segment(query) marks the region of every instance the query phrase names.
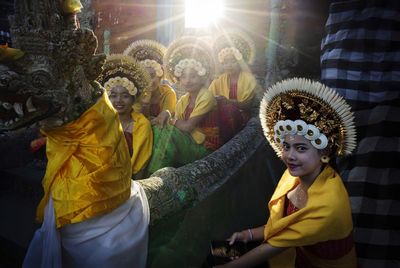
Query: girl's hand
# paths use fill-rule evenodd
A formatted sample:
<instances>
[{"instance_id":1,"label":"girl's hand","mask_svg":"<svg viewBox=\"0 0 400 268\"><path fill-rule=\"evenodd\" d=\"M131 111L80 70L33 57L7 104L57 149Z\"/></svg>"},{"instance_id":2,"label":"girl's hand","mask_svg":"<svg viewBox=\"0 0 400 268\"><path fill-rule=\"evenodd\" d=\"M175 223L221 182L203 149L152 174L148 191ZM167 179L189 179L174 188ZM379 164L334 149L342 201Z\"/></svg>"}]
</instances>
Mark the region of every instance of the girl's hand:
<instances>
[{"instance_id":1,"label":"girl's hand","mask_svg":"<svg viewBox=\"0 0 400 268\"><path fill-rule=\"evenodd\" d=\"M166 125L171 117L171 113L170 112L166 110L167 111L162 111L156 118L152 120L152 124L153 122L157 125L162 128Z\"/></svg>"},{"instance_id":2,"label":"girl's hand","mask_svg":"<svg viewBox=\"0 0 400 268\"><path fill-rule=\"evenodd\" d=\"M253 239L252 231L249 229L238 232L236 232L232 234L232 235L228 240L230 245L233 245L236 241L240 241L245 242L252 241Z\"/></svg>"},{"instance_id":3,"label":"girl's hand","mask_svg":"<svg viewBox=\"0 0 400 268\"><path fill-rule=\"evenodd\" d=\"M229 102L229 101L226 97L222 96L215 96L215 97L219 103L226 104L230 103Z\"/></svg>"},{"instance_id":4,"label":"girl's hand","mask_svg":"<svg viewBox=\"0 0 400 268\"><path fill-rule=\"evenodd\" d=\"M229 241L229 245L233 245L236 241L243 241L244 239L242 232L236 232L232 234L232 236L227 240Z\"/></svg>"},{"instance_id":5,"label":"girl's hand","mask_svg":"<svg viewBox=\"0 0 400 268\"><path fill-rule=\"evenodd\" d=\"M158 117L154 117L156 118L151 119L151 124L154 125L158 125L159 123Z\"/></svg>"}]
</instances>

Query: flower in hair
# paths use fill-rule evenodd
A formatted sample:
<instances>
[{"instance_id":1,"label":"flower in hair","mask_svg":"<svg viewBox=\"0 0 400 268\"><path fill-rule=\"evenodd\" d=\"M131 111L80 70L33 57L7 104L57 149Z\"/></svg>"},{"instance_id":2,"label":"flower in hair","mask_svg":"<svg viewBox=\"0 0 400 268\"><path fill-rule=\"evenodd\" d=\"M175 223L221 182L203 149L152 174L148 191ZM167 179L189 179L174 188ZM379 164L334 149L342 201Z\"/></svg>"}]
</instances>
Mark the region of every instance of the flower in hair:
<instances>
[{"instance_id":1,"label":"flower in hair","mask_svg":"<svg viewBox=\"0 0 400 268\"><path fill-rule=\"evenodd\" d=\"M227 47L223 49L218 53L218 59L220 63L223 63L228 56L232 56L238 61L242 60L243 58L243 57L240 51L234 47Z\"/></svg>"},{"instance_id":2,"label":"flower in hair","mask_svg":"<svg viewBox=\"0 0 400 268\"><path fill-rule=\"evenodd\" d=\"M203 76L206 75L207 72L200 62L194 59L189 59L185 58L185 59L180 60L174 69L174 75L177 77L181 77L183 70L187 68L191 68L195 70L199 76Z\"/></svg>"},{"instance_id":3,"label":"flower in hair","mask_svg":"<svg viewBox=\"0 0 400 268\"><path fill-rule=\"evenodd\" d=\"M162 77L164 72L163 71L161 66L157 61L149 59L145 59L147 60L140 61L141 65L145 67L154 69L155 72L158 77Z\"/></svg>"},{"instance_id":4,"label":"flower in hair","mask_svg":"<svg viewBox=\"0 0 400 268\"><path fill-rule=\"evenodd\" d=\"M313 82L309 80L300 78L287 79L275 84L266 91L260 105L260 117L261 123L265 136L277 154L281 157L282 151L281 143L283 142L285 135L300 135L309 140L313 147L320 150L327 148L331 150L333 154L338 156L350 154L356 148L356 131L354 121L354 116L350 107L343 98L335 91L318 82Z\"/></svg>"},{"instance_id":5,"label":"flower in hair","mask_svg":"<svg viewBox=\"0 0 400 268\"><path fill-rule=\"evenodd\" d=\"M128 91L130 95L134 96L136 95L138 91L136 87L133 82L132 82L125 77L116 76L109 79L104 83L104 88L105 88L108 95L110 95L112 89L118 86L122 86L123 87Z\"/></svg>"}]
</instances>

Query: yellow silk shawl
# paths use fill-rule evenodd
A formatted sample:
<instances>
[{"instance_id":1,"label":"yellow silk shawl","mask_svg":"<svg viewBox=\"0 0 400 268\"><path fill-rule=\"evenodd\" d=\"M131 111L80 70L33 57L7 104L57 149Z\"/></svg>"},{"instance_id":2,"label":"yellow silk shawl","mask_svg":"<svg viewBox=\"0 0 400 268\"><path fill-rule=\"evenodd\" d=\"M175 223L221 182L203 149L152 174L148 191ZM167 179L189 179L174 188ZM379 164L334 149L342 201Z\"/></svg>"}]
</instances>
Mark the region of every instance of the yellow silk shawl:
<instances>
[{"instance_id":1,"label":"yellow silk shawl","mask_svg":"<svg viewBox=\"0 0 400 268\"><path fill-rule=\"evenodd\" d=\"M308 190L308 200L306 205L307 206L283 218L285 206L285 197L287 193L299 184L299 179L291 176L286 169L269 203L270 216L264 230L264 238L266 242L275 247L288 247L291 248L274 257L270 261L270 267L294 267L295 257L295 251L294 247L298 247L315 244L322 241L343 239L351 233L353 227L351 215L351 209L348 194L339 175L329 166L327 165ZM317 257L306 254L312 264L318 267L357 267L354 249L353 250L343 257L335 260L322 260Z\"/></svg>"},{"instance_id":2,"label":"yellow silk shawl","mask_svg":"<svg viewBox=\"0 0 400 268\"><path fill-rule=\"evenodd\" d=\"M163 85L159 85L159 89L158 89L161 95L160 98L159 107L160 105L160 111L164 111L167 110L171 112L171 115L175 113L177 99L176 101L176 95L175 91L168 85L164 84ZM134 105L133 108L136 112L140 112L142 107L141 103L142 101L146 102L150 102L151 97L151 93L147 92L143 92Z\"/></svg>"},{"instance_id":3,"label":"yellow silk shawl","mask_svg":"<svg viewBox=\"0 0 400 268\"><path fill-rule=\"evenodd\" d=\"M254 97L256 86L257 88L257 82L253 75L250 72L242 71L239 75L237 87L237 101L242 102L250 100ZM229 100L229 94L230 90L229 85L229 76L227 73L223 73L217 78L213 81L209 87L209 90L216 96L223 96Z\"/></svg>"},{"instance_id":4,"label":"yellow silk shawl","mask_svg":"<svg viewBox=\"0 0 400 268\"><path fill-rule=\"evenodd\" d=\"M105 93L99 100L78 119L64 126L50 130L42 131L47 138L46 150L48 161L45 175L42 182L44 190L44 196L37 209L37 219L42 222L44 215L44 209L51 194L54 204L57 228L68 224L80 222L108 212L125 202L130 197L130 191L132 168L130 162L130 157L126 142L118 118L117 114Z\"/></svg>"},{"instance_id":5,"label":"yellow silk shawl","mask_svg":"<svg viewBox=\"0 0 400 268\"><path fill-rule=\"evenodd\" d=\"M133 175L137 174L146 164L149 160L151 156L153 143L153 135L150 121L142 114L132 111L131 115L133 119L132 141L133 153L131 159L132 167L132 171Z\"/></svg>"},{"instance_id":6,"label":"yellow silk shawl","mask_svg":"<svg viewBox=\"0 0 400 268\"><path fill-rule=\"evenodd\" d=\"M168 85L160 85L159 88L161 96L160 101L160 111L164 111L167 110L171 112L173 115L175 112L177 99L176 101L176 94L174 90Z\"/></svg>"},{"instance_id":7,"label":"yellow silk shawl","mask_svg":"<svg viewBox=\"0 0 400 268\"><path fill-rule=\"evenodd\" d=\"M189 118L197 116L203 115L213 110L217 105L215 98L210 91L203 87L199 92L196 98L195 106ZM185 110L189 103L190 97L189 93L187 93L181 97L178 102L176 106L176 115L175 115L177 119L184 119L184 114ZM191 133L192 138L196 141L197 144L201 144L205 141L206 135L202 132L200 128L195 128Z\"/></svg>"}]
</instances>

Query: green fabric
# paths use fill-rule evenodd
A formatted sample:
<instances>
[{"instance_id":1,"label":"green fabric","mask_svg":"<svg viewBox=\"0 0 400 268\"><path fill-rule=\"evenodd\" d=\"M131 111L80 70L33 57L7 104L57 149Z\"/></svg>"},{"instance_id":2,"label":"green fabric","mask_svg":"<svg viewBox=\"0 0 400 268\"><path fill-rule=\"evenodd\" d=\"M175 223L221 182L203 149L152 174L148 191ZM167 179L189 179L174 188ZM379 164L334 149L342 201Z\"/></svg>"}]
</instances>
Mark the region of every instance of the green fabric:
<instances>
[{"instance_id":1,"label":"green fabric","mask_svg":"<svg viewBox=\"0 0 400 268\"><path fill-rule=\"evenodd\" d=\"M207 150L204 146L197 144L193 139L189 133L186 133L171 125L168 125L162 129L156 126L153 126L154 143L152 156L148 166L148 172L152 173L163 167L178 167L202 158L209 154L211 151Z\"/></svg>"}]
</instances>

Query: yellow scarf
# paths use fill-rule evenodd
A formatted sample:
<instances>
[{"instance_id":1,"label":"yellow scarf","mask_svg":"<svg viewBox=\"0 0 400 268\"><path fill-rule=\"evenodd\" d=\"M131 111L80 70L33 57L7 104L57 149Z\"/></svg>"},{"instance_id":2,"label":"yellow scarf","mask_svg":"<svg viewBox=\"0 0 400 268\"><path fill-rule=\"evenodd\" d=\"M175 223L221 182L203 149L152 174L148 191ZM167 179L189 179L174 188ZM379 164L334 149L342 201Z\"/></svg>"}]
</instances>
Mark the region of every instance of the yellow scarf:
<instances>
[{"instance_id":1,"label":"yellow scarf","mask_svg":"<svg viewBox=\"0 0 400 268\"><path fill-rule=\"evenodd\" d=\"M149 160L152 152L153 140L153 135L152 131L151 124L143 114L132 111L131 115L133 119L132 141L133 153L131 159L132 167L132 171L134 175L138 173L146 164Z\"/></svg>"},{"instance_id":2,"label":"yellow scarf","mask_svg":"<svg viewBox=\"0 0 400 268\"><path fill-rule=\"evenodd\" d=\"M171 114L175 114L176 102L176 95L175 91L168 85L164 84L163 85L159 85L158 89L161 95L160 98L159 107L160 105L160 111L163 111L167 110L171 112ZM142 102L145 102L149 103L151 98L151 92L144 91L134 104L133 107L134 111L139 112L141 111L142 107Z\"/></svg>"},{"instance_id":3,"label":"yellow scarf","mask_svg":"<svg viewBox=\"0 0 400 268\"><path fill-rule=\"evenodd\" d=\"M349 235L352 231L353 226L352 221L350 203L347 192L339 175L329 166L327 166L308 189L308 199L306 207L303 208L290 215L284 217L285 201L286 194L291 190L299 183L299 179L291 176L286 169L269 203L270 216L264 230L264 239L271 245L277 247L289 247L291 248L276 256L270 260L270 267L294 267L295 255L295 251L293 247L299 247L307 245L312 245L322 241L343 239ZM309 256L311 262L318 267L356 267L356 260L354 252L352 252L337 260L329 260L331 266L325 266L323 261L317 258L313 259Z\"/></svg>"},{"instance_id":4,"label":"yellow scarf","mask_svg":"<svg viewBox=\"0 0 400 268\"><path fill-rule=\"evenodd\" d=\"M242 102L252 99L254 97L256 86L257 88L257 82L253 75L249 72L242 71L239 75L237 86L237 101ZM223 73L223 74L213 81L209 87L209 90L216 96L223 96L229 99L229 94L230 90L229 85L230 85L229 80L229 76L227 73Z\"/></svg>"},{"instance_id":5,"label":"yellow scarf","mask_svg":"<svg viewBox=\"0 0 400 268\"><path fill-rule=\"evenodd\" d=\"M53 197L57 227L61 227L66 224L77 223L108 212L122 204L129 198L132 172L129 153L125 139L121 129L117 114L105 93L104 94L96 103L78 119L64 126L43 132L47 137L47 152L48 162L45 175L42 182L44 190L44 196L37 209L37 217L39 221L43 221L44 209L50 196Z\"/></svg>"},{"instance_id":6,"label":"yellow scarf","mask_svg":"<svg viewBox=\"0 0 400 268\"><path fill-rule=\"evenodd\" d=\"M217 103L213 95L206 88L202 88L199 92L196 98L195 106L189 118L197 116L203 115L213 110L217 105ZM176 106L176 119L184 119L184 114L185 110L189 103L190 97L189 93L187 93L181 97L178 102ZM202 144L205 140L205 135L200 128L195 128L191 133L192 138L195 140L197 144Z\"/></svg>"},{"instance_id":7,"label":"yellow scarf","mask_svg":"<svg viewBox=\"0 0 400 268\"><path fill-rule=\"evenodd\" d=\"M160 111L163 111L167 110L171 112L173 114L175 113L176 105L176 96L175 92L170 86L166 85L160 85L159 88L161 96L160 101Z\"/></svg>"}]
</instances>

